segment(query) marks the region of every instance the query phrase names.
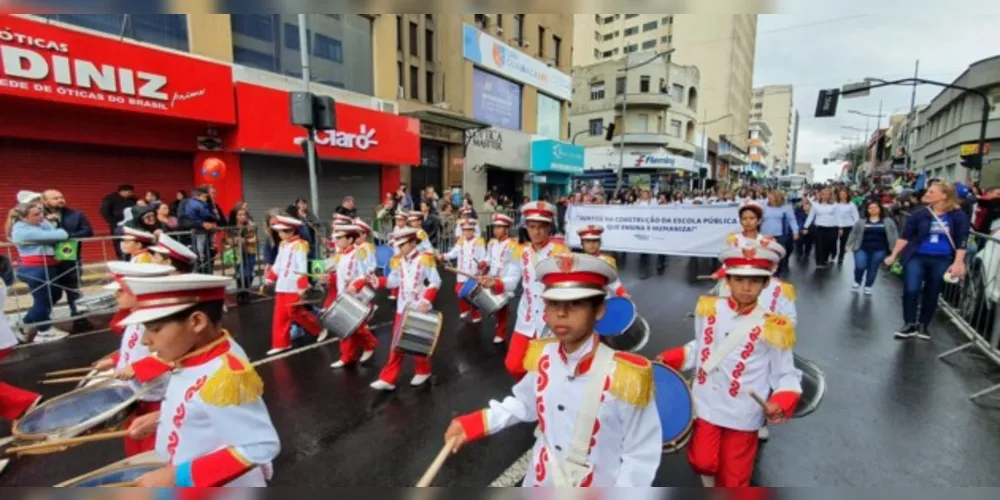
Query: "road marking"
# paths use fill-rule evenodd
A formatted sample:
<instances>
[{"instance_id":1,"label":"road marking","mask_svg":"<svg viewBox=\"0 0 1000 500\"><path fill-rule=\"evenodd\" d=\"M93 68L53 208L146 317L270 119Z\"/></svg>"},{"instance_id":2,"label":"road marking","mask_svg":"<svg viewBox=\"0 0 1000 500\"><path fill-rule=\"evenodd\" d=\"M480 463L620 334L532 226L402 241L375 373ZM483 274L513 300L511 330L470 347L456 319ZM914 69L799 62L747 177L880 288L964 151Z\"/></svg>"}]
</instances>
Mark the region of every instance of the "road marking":
<instances>
[{"instance_id":1,"label":"road marking","mask_svg":"<svg viewBox=\"0 0 1000 500\"><path fill-rule=\"evenodd\" d=\"M504 472L488 486L498 488L515 486L517 482L523 479L527 474L531 458L531 449L529 449Z\"/></svg>"},{"instance_id":2,"label":"road marking","mask_svg":"<svg viewBox=\"0 0 1000 500\"><path fill-rule=\"evenodd\" d=\"M289 350L252 362L252 366L258 366L282 359L327 345L341 341L335 337L321 342L317 342L301 347ZM373 325L369 325L369 329L375 330L392 325L393 321L389 321Z\"/></svg>"}]
</instances>

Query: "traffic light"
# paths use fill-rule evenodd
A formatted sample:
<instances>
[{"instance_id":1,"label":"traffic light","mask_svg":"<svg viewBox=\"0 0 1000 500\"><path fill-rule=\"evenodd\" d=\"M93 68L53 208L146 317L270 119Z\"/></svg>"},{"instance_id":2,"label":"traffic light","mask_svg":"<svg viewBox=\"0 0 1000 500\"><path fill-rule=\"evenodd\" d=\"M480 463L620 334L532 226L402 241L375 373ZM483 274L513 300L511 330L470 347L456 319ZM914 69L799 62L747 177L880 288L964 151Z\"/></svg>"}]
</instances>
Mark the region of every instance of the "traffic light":
<instances>
[{"instance_id":1,"label":"traffic light","mask_svg":"<svg viewBox=\"0 0 1000 500\"><path fill-rule=\"evenodd\" d=\"M613 137L616 127L615 123L611 123L607 126L605 138L607 141L611 141Z\"/></svg>"},{"instance_id":2,"label":"traffic light","mask_svg":"<svg viewBox=\"0 0 1000 500\"><path fill-rule=\"evenodd\" d=\"M825 89L819 91L814 117L832 117L836 116L837 107L840 94L840 89Z\"/></svg>"},{"instance_id":3,"label":"traffic light","mask_svg":"<svg viewBox=\"0 0 1000 500\"><path fill-rule=\"evenodd\" d=\"M982 168L982 156L977 154L970 156L960 158L960 163L963 167L975 170L978 170Z\"/></svg>"},{"instance_id":4,"label":"traffic light","mask_svg":"<svg viewBox=\"0 0 1000 500\"><path fill-rule=\"evenodd\" d=\"M823 158L823 165L827 165L829 160L828 158Z\"/></svg>"}]
</instances>

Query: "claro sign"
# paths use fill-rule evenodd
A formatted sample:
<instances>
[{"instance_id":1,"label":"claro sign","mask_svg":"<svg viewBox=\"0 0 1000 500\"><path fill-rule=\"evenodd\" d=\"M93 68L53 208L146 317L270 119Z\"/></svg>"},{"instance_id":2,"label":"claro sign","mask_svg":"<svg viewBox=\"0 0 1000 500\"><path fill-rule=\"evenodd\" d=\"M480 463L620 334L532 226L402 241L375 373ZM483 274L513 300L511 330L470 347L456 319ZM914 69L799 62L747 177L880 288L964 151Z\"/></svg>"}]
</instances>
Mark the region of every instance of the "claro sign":
<instances>
[{"instance_id":1,"label":"claro sign","mask_svg":"<svg viewBox=\"0 0 1000 500\"><path fill-rule=\"evenodd\" d=\"M235 104L232 89L232 72L228 66L131 43L88 34L8 15L0 15L0 95L10 95L76 105L113 109L224 124L235 124Z\"/></svg>"}]
</instances>

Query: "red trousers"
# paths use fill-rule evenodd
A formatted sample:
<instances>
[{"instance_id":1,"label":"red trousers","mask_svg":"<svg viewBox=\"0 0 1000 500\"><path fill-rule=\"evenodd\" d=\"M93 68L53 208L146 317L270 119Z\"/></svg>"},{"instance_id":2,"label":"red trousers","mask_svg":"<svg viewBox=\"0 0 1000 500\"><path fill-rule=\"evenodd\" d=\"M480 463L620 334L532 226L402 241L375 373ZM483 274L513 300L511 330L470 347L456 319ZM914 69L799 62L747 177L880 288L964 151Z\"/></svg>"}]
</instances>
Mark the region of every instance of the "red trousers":
<instances>
[{"instance_id":1,"label":"red trousers","mask_svg":"<svg viewBox=\"0 0 1000 500\"><path fill-rule=\"evenodd\" d=\"M392 385L396 385L404 358L407 354L397 350L395 346L398 341L401 334L402 318L402 314L396 313L393 328L393 337L392 346L389 359L386 365L382 370L379 376L381 380ZM431 372L431 365L429 359L423 356L409 355L414 359L415 367L415 375L429 375Z\"/></svg>"},{"instance_id":2,"label":"red trousers","mask_svg":"<svg viewBox=\"0 0 1000 500\"><path fill-rule=\"evenodd\" d=\"M749 487L758 443L758 431L741 431L720 427L700 419L695 419L692 436L688 449L688 461L696 474L715 477L717 487Z\"/></svg>"},{"instance_id":3,"label":"red trousers","mask_svg":"<svg viewBox=\"0 0 1000 500\"><path fill-rule=\"evenodd\" d=\"M377 340L370 330L367 324L362 324L360 328L353 334L346 339L341 340L340 345L341 357L341 361L346 364L354 361L359 358L359 346L361 351L374 351L377 345Z\"/></svg>"},{"instance_id":4,"label":"red trousers","mask_svg":"<svg viewBox=\"0 0 1000 500\"><path fill-rule=\"evenodd\" d=\"M126 457L131 457L155 449L156 439L155 432L145 438L141 439L132 439L128 437L123 437ZM161 402L157 401L145 401L139 400L136 412L126 421L124 429L128 429L134 420L138 417L156 412L160 410Z\"/></svg>"},{"instance_id":5,"label":"red trousers","mask_svg":"<svg viewBox=\"0 0 1000 500\"><path fill-rule=\"evenodd\" d=\"M506 338L509 321L510 312L508 307L506 306L494 313L495 320L496 318L495 336L504 339Z\"/></svg>"},{"instance_id":6,"label":"red trousers","mask_svg":"<svg viewBox=\"0 0 1000 500\"><path fill-rule=\"evenodd\" d=\"M507 354L505 358L505 365L508 371L516 380L520 380L526 373L524 366L524 359L529 345L532 339L515 331L511 338Z\"/></svg>"},{"instance_id":7,"label":"red trousers","mask_svg":"<svg viewBox=\"0 0 1000 500\"><path fill-rule=\"evenodd\" d=\"M11 421L15 420L21 416L40 396L40 394L18 388L14 386L0 382L0 417L6 420Z\"/></svg>"},{"instance_id":8,"label":"red trousers","mask_svg":"<svg viewBox=\"0 0 1000 500\"><path fill-rule=\"evenodd\" d=\"M315 315L309 312L302 305L290 306L302 300L298 293L275 293L275 306L272 325L272 349L283 349L291 346L290 331L293 323L300 324L308 333L317 337L322 329Z\"/></svg>"},{"instance_id":9,"label":"red trousers","mask_svg":"<svg viewBox=\"0 0 1000 500\"><path fill-rule=\"evenodd\" d=\"M481 313L471 304L465 300L459 297L458 302L460 313L464 315L470 311L472 312L472 317L475 319L480 320L482 317ZM456 295L458 295L465 283L456 283L454 287Z\"/></svg>"}]
</instances>

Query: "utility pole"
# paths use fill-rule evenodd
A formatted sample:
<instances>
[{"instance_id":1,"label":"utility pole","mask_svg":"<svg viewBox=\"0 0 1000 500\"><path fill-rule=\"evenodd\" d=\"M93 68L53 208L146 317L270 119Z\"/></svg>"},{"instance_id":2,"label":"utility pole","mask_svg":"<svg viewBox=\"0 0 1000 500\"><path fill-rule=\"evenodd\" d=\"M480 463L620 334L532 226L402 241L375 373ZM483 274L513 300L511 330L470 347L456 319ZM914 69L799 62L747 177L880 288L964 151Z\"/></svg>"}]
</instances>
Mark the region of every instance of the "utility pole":
<instances>
[{"instance_id":1,"label":"utility pole","mask_svg":"<svg viewBox=\"0 0 1000 500\"><path fill-rule=\"evenodd\" d=\"M911 121L916 120L915 112L915 108L917 85L917 80L919 77L919 60L916 60L915 64L914 77L911 94L910 109L905 123L903 140L904 148L904 171L910 171L910 165L911 145L909 141L910 137L910 133Z\"/></svg>"},{"instance_id":2,"label":"utility pole","mask_svg":"<svg viewBox=\"0 0 1000 500\"><path fill-rule=\"evenodd\" d=\"M315 141L315 130L310 127L307 131L306 145L310 187L310 203L312 211L318 218L320 213L318 188L317 169L317 163ZM304 91L309 92L311 83L310 58L307 14L298 14L300 53L302 69L302 75L304 86Z\"/></svg>"}]
</instances>

